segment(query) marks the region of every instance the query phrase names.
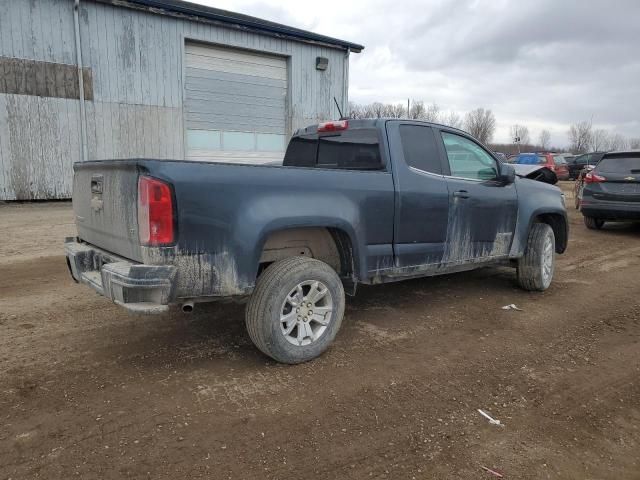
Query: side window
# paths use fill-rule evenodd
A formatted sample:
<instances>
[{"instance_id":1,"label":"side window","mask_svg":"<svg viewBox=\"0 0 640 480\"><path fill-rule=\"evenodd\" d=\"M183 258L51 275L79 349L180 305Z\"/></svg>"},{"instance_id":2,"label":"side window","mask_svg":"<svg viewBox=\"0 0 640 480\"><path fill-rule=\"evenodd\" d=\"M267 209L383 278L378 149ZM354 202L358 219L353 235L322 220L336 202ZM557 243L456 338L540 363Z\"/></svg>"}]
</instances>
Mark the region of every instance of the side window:
<instances>
[{"instance_id":1,"label":"side window","mask_svg":"<svg viewBox=\"0 0 640 480\"><path fill-rule=\"evenodd\" d=\"M405 161L408 166L427 172L442 175L442 167L436 144L435 137L432 128L426 126L410 125L401 125L399 128Z\"/></svg>"},{"instance_id":2,"label":"side window","mask_svg":"<svg viewBox=\"0 0 640 480\"><path fill-rule=\"evenodd\" d=\"M318 140L317 168L331 168L365 170L379 170L384 168L381 156L377 130L372 128L348 130L338 135L320 136Z\"/></svg>"},{"instance_id":3,"label":"side window","mask_svg":"<svg viewBox=\"0 0 640 480\"><path fill-rule=\"evenodd\" d=\"M473 141L461 136L443 131L442 135L449 163L452 176L468 179L479 180L488 180L495 179L498 175L497 165L495 159Z\"/></svg>"}]
</instances>

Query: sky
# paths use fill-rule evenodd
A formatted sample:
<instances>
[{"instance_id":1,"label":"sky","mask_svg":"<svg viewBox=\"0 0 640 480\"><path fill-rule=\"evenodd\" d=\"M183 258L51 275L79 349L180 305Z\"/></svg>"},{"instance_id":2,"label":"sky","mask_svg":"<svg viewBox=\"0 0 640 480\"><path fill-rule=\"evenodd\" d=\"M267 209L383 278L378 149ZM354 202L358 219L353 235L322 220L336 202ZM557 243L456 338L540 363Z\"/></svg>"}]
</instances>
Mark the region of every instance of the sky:
<instances>
[{"instance_id":1,"label":"sky","mask_svg":"<svg viewBox=\"0 0 640 480\"><path fill-rule=\"evenodd\" d=\"M567 131L570 123L591 119L595 128L604 128L629 137L640 137L640 0L366 0L325 0L314 2L299 0L198 0L197 2L266 19L364 45L364 52L350 56L349 100L360 103L380 102L406 104L407 98L438 104L443 110L463 113L478 107L490 108L496 116L497 126L494 142L510 142L509 127L515 123L527 126L533 141L542 129L551 131L552 145L562 147L568 144Z\"/></svg>"}]
</instances>

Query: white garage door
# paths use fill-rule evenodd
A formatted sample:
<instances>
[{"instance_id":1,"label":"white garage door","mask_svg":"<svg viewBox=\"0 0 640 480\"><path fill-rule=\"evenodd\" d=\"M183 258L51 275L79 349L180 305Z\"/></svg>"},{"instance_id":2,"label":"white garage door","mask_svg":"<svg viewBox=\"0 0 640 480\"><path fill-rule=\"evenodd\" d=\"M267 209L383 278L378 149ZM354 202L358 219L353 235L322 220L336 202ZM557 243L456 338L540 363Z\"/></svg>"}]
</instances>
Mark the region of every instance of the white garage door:
<instances>
[{"instance_id":1,"label":"white garage door","mask_svg":"<svg viewBox=\"0 0 640 480\"><path fill-rule=\"evenodd\" d=\"M237 50L186 43L186 98L187 158L194 160L251 163L269 163L283 160L286 143L286 114L287 70L285 58L264 55Z\"/></svg>"}]
</instances>

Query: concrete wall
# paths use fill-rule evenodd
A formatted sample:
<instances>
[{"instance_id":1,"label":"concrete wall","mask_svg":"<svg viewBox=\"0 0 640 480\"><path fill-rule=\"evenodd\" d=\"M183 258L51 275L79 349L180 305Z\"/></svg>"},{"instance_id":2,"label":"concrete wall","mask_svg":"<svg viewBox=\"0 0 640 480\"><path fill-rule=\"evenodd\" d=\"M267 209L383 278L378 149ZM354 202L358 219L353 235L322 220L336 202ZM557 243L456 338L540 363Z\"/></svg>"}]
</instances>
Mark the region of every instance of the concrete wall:
<instances>
[{"instance_id":1,"label":"concrete wall","mask_svg":"<svg viewBox=\"0 0 640 480\"><path fill-rule=\"evenodd\" d=\"M185 130L183 110L185 41L193 40L289 56L289 100L288 117L289 133L297 128L338 116L333 97L346 109L348 73L344 50L269 36L221 25L82 0L80 14L83 65L90 70L92 99L85 101L89 160L117 158L143 157L184 159L185 155ZM8 88L6 82L0 86L0 123L0 200L66 198L71 196L72 164L81 159L81 148L79 99L43 96ZM72 65L76 64L73 13L73 0L0 0L0 57ZM329 57L329 69L323 73L315 69L316 56ZM46 83L61 81L44 65L40 70ZM45 94L61 90L44 86ZM0 78L6 77L4 69Z\"/></svg>"}]
</instances>

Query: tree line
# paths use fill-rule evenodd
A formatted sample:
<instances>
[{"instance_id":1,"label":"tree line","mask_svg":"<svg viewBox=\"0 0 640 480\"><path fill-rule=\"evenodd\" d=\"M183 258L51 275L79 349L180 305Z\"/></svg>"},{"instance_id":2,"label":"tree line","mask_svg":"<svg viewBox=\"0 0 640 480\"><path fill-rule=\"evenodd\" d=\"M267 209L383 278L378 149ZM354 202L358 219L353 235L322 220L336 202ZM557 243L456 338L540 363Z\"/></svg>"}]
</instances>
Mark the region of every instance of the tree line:
<instances>
[{"instance_id":1,"label":"tree line","mask_svg":"<svg viewBox=\"0 0 640 480\"><path fill-rule=\"evenodd\" d=\"M640 148L640 137L628 138L618 133L599 128L594 128L591 120L588 121L584 120L571 125L568 131L568 136L571 150L576 153L585 153L589 151L608 151Z\"/></svg>"},{"instance_id":2,"label":"tree line","mask_svg":"<svg viewBox=\"0 0 640 480\"><path fill-rule=\"evenodd\" d=\"M495 117L491 110L487 110L483 108L478 108L469 112L463 117L456 112L442 110L438 104L434 103L427 105L422 101L412 101L406 106L402 104L385 104L378 102L366 104L349 103L348 117L356 119L369 118L404 118L427 121L465 130L483 143L488 144L492 140L496 126Z\"/></svg>"},{"instance_id":3,"label":"tree line","mask_svg":"<svg viewBox=\"0 0 640 480\"><path fill-rule=\"evenodd\" d=\"M550 150L560 152L584 153L588 151L608 151L629 148L640 148L640 138L627 138L620 134L603 129L594 129L591 121L582 121L572 124L567 133L570 148L558 148L551 145L551 132L546 129L541 130L534 140L530 135L528 127L516 123L510 127L512 143L503 144L492 143L496 127L496 118L491 110L479 107L462 115L456 112L443 110L436 102L428 105L421 101L413 100L407 105L376 102L368 104L349 103L348 117L356 119L369 118L404 118L420 120L436 123L464 130L494 150L509 154L524 151Z\"/></svg>"}]
</instances>

